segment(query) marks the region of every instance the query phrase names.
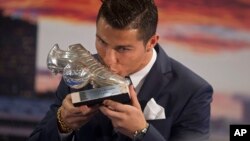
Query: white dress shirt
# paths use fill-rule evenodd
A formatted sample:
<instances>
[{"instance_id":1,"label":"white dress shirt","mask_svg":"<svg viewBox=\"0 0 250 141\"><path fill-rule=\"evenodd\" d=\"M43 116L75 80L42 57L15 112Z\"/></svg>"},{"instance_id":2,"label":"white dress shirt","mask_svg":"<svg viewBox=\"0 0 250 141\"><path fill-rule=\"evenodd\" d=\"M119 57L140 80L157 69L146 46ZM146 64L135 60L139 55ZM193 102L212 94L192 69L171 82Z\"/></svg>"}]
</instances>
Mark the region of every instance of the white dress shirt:
<instances>
[{"instance_id":1,"label":"white dress shirt","mask_svg":"<svg viewBox=\"0 0 250 141\"><path fill-rule=\"evenodd\" d=\"M148 74L156 60L157 56L157 54L155 50L156 49L151 49L153 50L153 54L150 61L145 67L138 71L130 75L129 76L131 80L133 85L134 85L137 95L138 94L140 90L142 85L143 85L144 81L145 78L147 74Z\"/></svg>"}]
</instances>

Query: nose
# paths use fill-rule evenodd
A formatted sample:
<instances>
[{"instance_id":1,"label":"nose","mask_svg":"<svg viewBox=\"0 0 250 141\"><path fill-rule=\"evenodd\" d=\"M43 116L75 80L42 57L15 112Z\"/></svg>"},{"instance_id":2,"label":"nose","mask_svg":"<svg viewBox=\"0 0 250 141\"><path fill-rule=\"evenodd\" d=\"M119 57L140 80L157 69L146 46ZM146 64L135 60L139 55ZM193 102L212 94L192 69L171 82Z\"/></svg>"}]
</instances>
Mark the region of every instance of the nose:
<instances>
[{"instance_id":1,"label":"nose","mask_svg":"<svg viewBox=\"0 0 250 141\"><path fill-rule=\"evenodd\" d=\"M111 48L107 48L105 54L105 58L104 59L107 66L112 69L112 66L113 68L116 63L117 63L117 59L115 50Z\"/></svg>"}]
</instances>

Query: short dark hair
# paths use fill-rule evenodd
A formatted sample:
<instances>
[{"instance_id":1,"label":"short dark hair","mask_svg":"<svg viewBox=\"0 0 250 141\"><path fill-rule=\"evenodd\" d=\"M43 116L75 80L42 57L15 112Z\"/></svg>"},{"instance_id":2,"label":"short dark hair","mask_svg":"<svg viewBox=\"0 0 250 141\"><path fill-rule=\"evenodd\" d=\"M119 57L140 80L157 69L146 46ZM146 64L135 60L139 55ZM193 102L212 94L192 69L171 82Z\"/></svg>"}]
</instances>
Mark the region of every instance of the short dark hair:
<instances>
[{"instance_id":1,"label":"short dark hair","mask_svg":"<svg viewBox=\"0 0 250 141\"><path fill-rule=\"evenodd\" d=\"M141 39L146 43L154 34L155 36L158 20L158 11L156 6L154 2L154 0L101 0L102 4L99 10L97 17L96 24L102 16L102 18L104 18L107 23L114 28L121 29L138 29L139 31L139 39Z\"/></svg>"}]
</instances>

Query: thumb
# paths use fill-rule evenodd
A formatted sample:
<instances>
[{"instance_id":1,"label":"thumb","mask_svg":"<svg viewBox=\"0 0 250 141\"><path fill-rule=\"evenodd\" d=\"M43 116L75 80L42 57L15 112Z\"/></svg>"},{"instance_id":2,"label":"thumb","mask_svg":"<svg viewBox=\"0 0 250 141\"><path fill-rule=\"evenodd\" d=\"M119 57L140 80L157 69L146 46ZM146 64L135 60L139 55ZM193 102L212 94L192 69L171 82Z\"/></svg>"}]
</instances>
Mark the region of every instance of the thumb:
<instances>
[{"instance_id":1,"label":"thumb","mask_svg":"<svg viewBox=\"0 0 250 141\"><path fill-rule=\"evenodd\" d=\"M141 107L137 97L137 94L136 93L133 85L130 85L129 88L130 93L131 101L132 106L137 107L135 108L141 109Z\"/></svg>"}]
</instances>

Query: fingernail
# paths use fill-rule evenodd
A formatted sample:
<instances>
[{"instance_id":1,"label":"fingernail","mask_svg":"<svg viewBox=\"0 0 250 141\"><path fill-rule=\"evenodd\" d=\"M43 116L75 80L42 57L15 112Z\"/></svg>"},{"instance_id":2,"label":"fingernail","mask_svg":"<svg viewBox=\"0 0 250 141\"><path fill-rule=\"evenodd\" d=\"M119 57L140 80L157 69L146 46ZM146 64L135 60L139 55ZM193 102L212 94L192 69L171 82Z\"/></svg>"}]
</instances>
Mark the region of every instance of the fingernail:
<instances>
[{"instance_id":1,"label":"fingernail","mask_svg":"<svg viewBox=\"0 0 250 141\"><path fill-rule=\"evenodd\" d=\"M103 103L104 107L107 103L107 100L104 100Z\"/></svg>"}]
</instances>

